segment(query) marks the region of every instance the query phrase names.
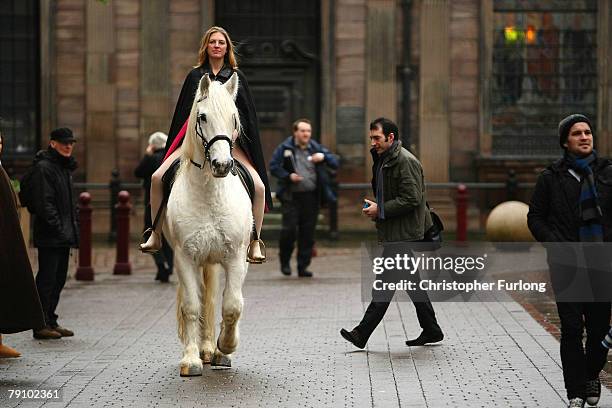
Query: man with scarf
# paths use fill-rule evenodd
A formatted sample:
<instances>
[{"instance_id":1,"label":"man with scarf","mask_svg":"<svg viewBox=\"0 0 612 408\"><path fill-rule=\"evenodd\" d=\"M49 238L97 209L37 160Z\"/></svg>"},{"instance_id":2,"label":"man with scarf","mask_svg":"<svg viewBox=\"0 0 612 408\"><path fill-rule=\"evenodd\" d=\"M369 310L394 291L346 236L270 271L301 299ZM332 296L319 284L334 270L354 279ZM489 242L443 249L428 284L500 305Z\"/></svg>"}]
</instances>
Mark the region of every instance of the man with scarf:
<instances>
[{"instance_id":1,"label":"man with scarf","mask_svg":"<svg viewBox=\"0 0 612 408\"><path fill-rule=\"evenodd\" d=\"M380 117L374 120L370 125L371 153L373 157L372 186L377 201L365 200L363 213L375 221L379 241L383 246L383 258L392 258L406 247L405 243L422 241L427 230L433 225L426 201L423 169L418 159L402 146L397 125L388 119ZM397 282L401 279L410 279L416 282L416 290L407 291L414 304L417 316L422 332L416 339L406 341L407 346L418 346L441 341L444 336L437 322L433 307L426 292L420 289L418 283L420 279L418 271L412 275L407 271L384 271L382 281ZM394 295L394 290L373 291L373 298L359 324L351 332L341 328L340 334L358 348L364 348L370 336L383 318Z\"/></svg>"},{"instance_id":2,"label":"man with scarf","mask_svg":"<svg viewBox=\"0 0 612 408\"><path fill-rule=\"evenodd\" d=\"M612 168L610 160L598 158L593 146L594 139L590 120L582 114L572 114L560 121L558 129L560 147L564 149L563 157L547 168L539 175L531 201L528 216L528 225L535 238L541 242L578 242L583 243L586 272L593 288L591 301L577 298L577 294L567 295L578 269L579 258L568 244L547 244L549 269L556 299L561 328L560 349L564 380L570 407L584 407L585 401L595 406L600 398L601 388L599 374L606 362L608 350L600 345L609 328L611 314L610 293L602 297L600 288L606 285L593 284L593 278L600 273L612 273L602 251L595 252L596 243L611 240L610 213L606 213L612 205L610 191L605 182ZM583 346L583 332L586 327L586 347Z\"/></svg>"}]
</instances>

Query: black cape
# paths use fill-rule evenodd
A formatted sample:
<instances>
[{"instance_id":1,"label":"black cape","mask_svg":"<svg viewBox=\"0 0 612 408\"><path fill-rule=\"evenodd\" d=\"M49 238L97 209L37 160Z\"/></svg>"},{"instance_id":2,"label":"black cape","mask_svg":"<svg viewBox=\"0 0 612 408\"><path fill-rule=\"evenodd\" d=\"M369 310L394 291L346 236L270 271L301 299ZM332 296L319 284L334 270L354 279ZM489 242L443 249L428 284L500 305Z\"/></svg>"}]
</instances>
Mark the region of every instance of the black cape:
<instances>
[{"instance_id":1,"label":"black cape","mask_svg":"<svg viewBox=\"0 0 612 408\"><path fill-rule=\"evenodd\" d=\"M4 169L0 165L0 333L14 333L31 329L38 329L44 327L44 318L29 259L20 226L16 203L16 198L8 177Z\"/></svg>"},{"instance_id":2,"label":"black cape","mask_svg":"<svg viewBox=\"0 0 612 408\"><path fill-rule=\"evenodd\" d=\"M265 198L267 209L273 209L272 201L259 132L257 115L247 79L241 71L225 65L215 76L209 65L205 64L190 71L183 84L176 106L166 144L166 148L170 147L182 127L189 117L200 80L204 74L208 73L210 79L225 83L235 71L239 78L239 87L236 101L236 105L239 112L243 133L238 140L239 145L247 155L265 186Z\"/></svg>"}]
</instances>

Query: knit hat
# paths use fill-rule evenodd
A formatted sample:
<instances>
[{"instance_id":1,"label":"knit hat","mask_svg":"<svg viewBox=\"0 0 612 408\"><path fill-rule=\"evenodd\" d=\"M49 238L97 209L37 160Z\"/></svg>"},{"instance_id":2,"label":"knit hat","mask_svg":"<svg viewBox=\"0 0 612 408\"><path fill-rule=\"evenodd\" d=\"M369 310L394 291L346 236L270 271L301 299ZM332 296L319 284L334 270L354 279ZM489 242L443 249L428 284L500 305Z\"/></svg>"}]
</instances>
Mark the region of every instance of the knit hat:
<instances>
[{"instance_id":1,"label":"knit hat","mask_svg":"<svg viewBox=\"0 0 612 408\"><path fill-rule=\"evenodd\" d=\"M581 114L571 114L560 121L558 127L559 141L561 148L565 149L564 143L567 143L569 132L572 126L577 123L582 122L587 123L592 132L592 126L590 121L585 115Z\"/></svg>"},{"instance_id":2,"label":"knit hat","mask_svg":"<svg viewBox=\"0 0 612 408\"><path fill-rule=\"evenodd\" d=\"M168 136L162 132L158 131L150 135L148 142L149 144L154 146L156 149L160 149L165 147Z\"/></svg>"},{"instance_id":3,"label":"knit hat","mask_svg":"<svg viewBox=\"0 0 612 408\"><path fill-rule=\"evenodd\" d=\"M50 134L50 139L53 140L63 143L76 142L76 140L73 135L73 132L68 128L57 128L59 129L54 129Z\"/></svg>"}]
</instances>

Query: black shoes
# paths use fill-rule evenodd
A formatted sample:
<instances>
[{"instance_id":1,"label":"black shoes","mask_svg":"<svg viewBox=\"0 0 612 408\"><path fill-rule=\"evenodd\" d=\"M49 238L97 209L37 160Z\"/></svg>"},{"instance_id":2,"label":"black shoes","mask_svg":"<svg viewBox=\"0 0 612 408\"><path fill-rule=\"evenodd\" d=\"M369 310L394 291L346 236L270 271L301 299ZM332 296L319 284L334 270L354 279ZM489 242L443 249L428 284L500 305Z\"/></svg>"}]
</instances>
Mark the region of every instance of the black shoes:
<instances>
[{"instance_id":1,"label":"black shoes","mask_svg":"<svg viewBox=\"0 0 612 408\"><path fill-rule=\"evenodd\" d=\"M431 343L436 343L442 341L444 337L442 332L427 332L423 331L416 339L406 341L406 346L420 346Z\"/></svg>"},{"instance_id":2,"label":"black shoes","mask_svg":"<svg viewBox=\"0 0 612 408\"><path fill-rule=\"evenodd\" d=\"M585 392L586 398L586 402L591 406L596 406L599 401L601 393L601 383L598 377L595 379L586 381L586 388Z\"/></svg>"},{"instance_id":3,"label":"black shoes","mask_svg":"<svg viewBox=\"0 0 612 408\"><path fill-rule=\"evenodd\" d=\"M56 331L57 332L63 337L69 337L74 336L74 332L71 330L63 327L59 325L55 326L51 326L52 330Z\"/></svg>"},{"instance_id":4,"label":"black shoes","mask_svg":"<svg viewBox=\"0 0 612 408\"><path fill-rule=\"evenodd\" d=\"M44 340L53 339L59 339L63 336L59 333L50 327L48 326L38 330L33 330L33 337L36 339Z\"/></svg>"},{"instance_id":5,"label":"black shoes","mask_svg":"<svg viewBox=\"0 0 612 408\"><path fill-rule=\"evenodd\" d=\"M430 343L435 343L441 341L444 337L442 332L436 332L430 333L426 332L422 332L418 338L411 340L406 341L406 345L411 346L419 346L424 345ZM344 329L340 329L340 333L342 337L357 347L361 349L365 348L368 339L365 339L354 329L350 332Z\"/></svg>"},{"instance_id":6,"label":"black shoes","mask_svg":"<svg viewBox=\"0 0 612 408\"><path fill-rule=\"evenodd\" d=\"M288 265L281 265L281 273L286 276L290 276L291 274L291 267ZM298 270L298 277L312 277L313 273L307 270Z\"/></svg>"},{"instance_id":7,"label":"black shoes","mask_svg":"<svg viewBox=\"0 0 612 408\"><path fill-rule=\"evenodd\" d=\"M313 275L313 273L307 270L301 270L303 271L298 271L298 276L301 277L312 277Z\"/></svg>"},{"instance_id":8,"label":"black shoes","mask_svg":"<svg viewBox=\"0 0 612 408\"><path fill-rule=\"evenodd\" d=\"M356 330L348 331L343 328L340 331L341 336L346 340L353 344L357 348L361 349L365 348L367 341L367 339L363 339L358 333Z\"/></svg>"}]
</instances>

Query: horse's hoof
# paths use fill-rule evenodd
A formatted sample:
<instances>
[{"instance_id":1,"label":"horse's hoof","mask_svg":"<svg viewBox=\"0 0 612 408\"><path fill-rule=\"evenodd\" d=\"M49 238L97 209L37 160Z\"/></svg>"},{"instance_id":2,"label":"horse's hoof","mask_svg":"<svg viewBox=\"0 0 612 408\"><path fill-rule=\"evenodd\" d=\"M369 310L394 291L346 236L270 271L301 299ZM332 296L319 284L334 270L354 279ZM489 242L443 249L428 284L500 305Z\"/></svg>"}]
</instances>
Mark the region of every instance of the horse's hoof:
<instances>
[{"instance_id":1,"label":"horse's hoof","mask_svg":"<svg viewBox=\"0 0 612 408\"><path fill-rule=\"evenodd\" d=\"M202 359L203 364L211 364L212 357L212 353L208 352L201 352L200 355L201 361Z\"/></svg>"},{"instance_id":2,"label":"horse's hoof","mask_svg":"<svg viewBox=\"0 0 612 408\"><path fill-rule=\"evenodd\" d=\"M221 354L214 354L211 361L211 367L218 368L230 368L231 366L231 360L228 356Z\"/></svg>"},{"instance_id":3,"label":"horse's hoof","mask_svg":"<svg viewBox=\"0 0 612 408\"><path fill-rule=\"evenodd\" d=\"M181 366L180 371L180 376L183 377L201 376L202 374L202 368L197 365L189 365L187 366Z\"/></svg>"}]
</instances>

